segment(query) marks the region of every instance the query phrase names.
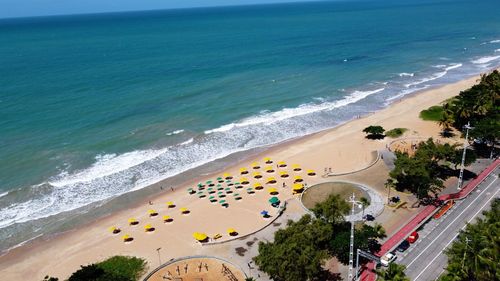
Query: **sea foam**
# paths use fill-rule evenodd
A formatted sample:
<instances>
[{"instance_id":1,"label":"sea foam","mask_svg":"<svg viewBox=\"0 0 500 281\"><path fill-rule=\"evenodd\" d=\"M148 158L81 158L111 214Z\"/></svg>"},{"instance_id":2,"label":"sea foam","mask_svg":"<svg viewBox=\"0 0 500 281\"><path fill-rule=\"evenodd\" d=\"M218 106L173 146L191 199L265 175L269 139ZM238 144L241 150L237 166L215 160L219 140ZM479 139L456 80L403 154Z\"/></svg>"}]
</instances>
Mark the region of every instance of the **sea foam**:
<instances>
[{"instance_id":1,"label":"sea foam","mask_svg":"<svg viewBox=\"0 0 500 281\"><path fill-rule=\"evenodd\" d=\"M454 63L456 64L444 65L437 65L433 67L440 68L444 71L442 71L432 74L432 75L404 85L406 86L404 87L408 88L432 81L443 77L451 70L462 67L462 63Z\"/></svg>"},{"instance_id":2,"label":"sea foam","mask_svg":"<svg viewBox=\"0 0 500 281\"><path fill-rule=\"evenodd\" d=\"M492 61L494 61L500 59L500 56L485 56L487 57L483 57L470 61L474 64L486 64Z\"/></svg>"}]
</instances>

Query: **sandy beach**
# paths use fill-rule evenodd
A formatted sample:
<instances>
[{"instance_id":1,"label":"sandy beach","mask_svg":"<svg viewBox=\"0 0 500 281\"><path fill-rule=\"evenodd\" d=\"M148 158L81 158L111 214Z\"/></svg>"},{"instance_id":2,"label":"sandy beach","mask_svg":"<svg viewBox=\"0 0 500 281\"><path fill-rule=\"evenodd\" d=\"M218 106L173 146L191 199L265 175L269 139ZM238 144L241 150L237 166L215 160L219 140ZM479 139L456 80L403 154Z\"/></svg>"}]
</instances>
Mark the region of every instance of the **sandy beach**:
<instances>
[{"instance_id":1,"label":"sandy beach","mask_svg":"<svg viewBox=\"0 0 500 281\"><path fill-rule=\"evenodd\" d=\"M381 125L387 130L399 127L408 129L404 137L413 138L439 138L440 129L436 123L420 120L419 115L420 110L436 105L473 85L479 77L475 76L462 81L419 93L399 101L380 111L351 121L336 128L281 144L271 148L253 159L249 159L237 166L228 167L219 173L204 177L186 179L186 183L172 191L168 187L151 199L151 206L148 201L138 202L136 207L115 213L98 221L58 236L47 241L36 241L17 248L0 257L0 270L3 280L41 280L46 274L65 279L81 265L99 261L114 255L129 255L145 258L150 264L150 271L158 265L157 248L161 247L163 260L204 253L211 251L216 255L217 247L224 248L225 244L207 247L195 241L192 236L192 232L203 232L211 237L217 234L223 235L217 242L232 239L225 231L229 228L235 228L240 236L246 235L266 226L273 217L277 215L277 209L270 206L268 188L276 188L280 200L298 200L291 190L295 176L301 176L308 186L333 179L321 177L325 169L331 168L331 172L340 174L364 168L373 161L373 152L385 148L393 139L387 138L383 140L367 140L361 130L370 125ZM208 199L188 194L187 188L196 188L197 183L215 179L225 173L232 175L234 183L241 179L240 171L241 167L246 167L250 174L243 176L249 179L249 184L240 189L232 188L232 192L220 199L227 200L229 207L223 208L219 203L211 204ZM398 220L405 219L394 215L387 222L388 232L395 230ZM246 192L248 187L252 187L258 182L264 186L263 190L250 194ZM121 233L114 235L108 230L112 225L121 228ZM135 239L130 243L124 243L121 238L126 233ZM154 232L146 233L143 228L147 223L156 228ZM134 226L128 225L128 218L136 218L140 225ZM161 220L164 215L172 216L173 222L165 223ZM265 219L259 214L263 210L269 211L271 218ZM253 174L256 170L262 174L263 179L255 179ZM158 212L158 216L150 217L147 212L152 209ZM273 177L278 181L274 184L267 184L268 177ZM300 165L302 171L295 171L290 167L294 164ZM261 169L252 169L252 162L259 162ZM273 163L268 165L264 163L264 157L272 158ZM190 213L186 215L181 214L181 207L189 209ZM277 167L278 161L285 161L287 167ZM271 173L264 171L267 166L273 167L275 171ZM176 206L171 209L165 204L171 200ZM306 175L309 169L314 170L317 174L313 176ZM384 195L383 187L373 186L377 191ZM283 179L279 172L287 172L289 176ZM239 193L242 199L235 200L234 193ZM222 257L231 261L231 255ZM451 140L459 142L458 136Z\"/></svg>"}]
</instances>

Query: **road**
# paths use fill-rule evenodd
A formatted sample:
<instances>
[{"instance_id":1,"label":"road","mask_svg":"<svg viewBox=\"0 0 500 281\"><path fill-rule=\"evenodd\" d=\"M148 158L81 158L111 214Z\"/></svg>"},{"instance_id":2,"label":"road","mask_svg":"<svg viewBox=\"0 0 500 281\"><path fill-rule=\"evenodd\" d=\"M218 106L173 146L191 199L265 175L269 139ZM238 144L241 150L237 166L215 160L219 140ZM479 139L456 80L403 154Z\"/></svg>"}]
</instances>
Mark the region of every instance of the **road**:
<instances>
[{"instance_id":1,"label":"road","mask_svg":"<svg viewBox=\"0 0 500 281\"><path fill-rule=\"evenodd\" d=\"M467 222L472 222L485 210L489 209L492 200L496 197L500 197L500 181L498 180L499 168L492 172L469 196L462 200L457 202L454 207L447 212L444 216L437 220L432 220L428 223L419 231L420 237L417 242L410 247L405 253L398 253L398 258L396 262L407 266L406 273L409 278L414 281L421 281L434 280L442 274L447 263L447 258L443 252L453 241L457 237L459 230L464 229Z\"/></svg>"}]
</instances>

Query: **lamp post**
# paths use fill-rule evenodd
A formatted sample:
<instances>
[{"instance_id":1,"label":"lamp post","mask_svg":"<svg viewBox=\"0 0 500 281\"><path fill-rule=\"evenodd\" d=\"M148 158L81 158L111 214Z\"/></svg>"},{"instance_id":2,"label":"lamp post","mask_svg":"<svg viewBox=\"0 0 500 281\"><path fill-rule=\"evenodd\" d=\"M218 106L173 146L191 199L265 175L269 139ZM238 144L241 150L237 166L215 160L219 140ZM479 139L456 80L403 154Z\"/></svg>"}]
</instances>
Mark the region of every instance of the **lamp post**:
<instances>
[{"instance_id":1,"label":"lamp post","mask_svg":"<svg viewBox=\"0 0 500 281\"><path fill-rule=\"evenodd\" d=\"M157 253L158 253L159 265L160 267L162 263L161 262L161 258L160 253L161 247L160 247L156 249Z\"/></svg>"},{"instance_id":2,"label":"lamp post","mask_svg":"<svg viewBox=\"0 0 500 281\"><path fill-rule=\"evenodd\" d=\"M350 199L351 199L350 202L352 202L351 217L351 224L350 243L349 264L348 280L351 281L353 280L353 267L354 261L353 263L354 255L354 236L355 218L354 216L355 206L359 204L359 202L355 200L355 194L353 193Z\"/></svg>"},{"instance_id":3,"label":"lamp post","mask_svg":"<svg viewBox=\"0 0 500 281\"><path fill-rule=\"evenodd\" d=\"M466 129L466 134L463 148L463 152L462 156L461 165L458 182L457 185L457 190L461 190L462 185L463 181L463 176L464 164L466 155L466 151L468 146L468 139L469 129L473 129L474 128L470 126L470 122L468 122L466 126L463 127Z\"/></svg>"}]
</instances>

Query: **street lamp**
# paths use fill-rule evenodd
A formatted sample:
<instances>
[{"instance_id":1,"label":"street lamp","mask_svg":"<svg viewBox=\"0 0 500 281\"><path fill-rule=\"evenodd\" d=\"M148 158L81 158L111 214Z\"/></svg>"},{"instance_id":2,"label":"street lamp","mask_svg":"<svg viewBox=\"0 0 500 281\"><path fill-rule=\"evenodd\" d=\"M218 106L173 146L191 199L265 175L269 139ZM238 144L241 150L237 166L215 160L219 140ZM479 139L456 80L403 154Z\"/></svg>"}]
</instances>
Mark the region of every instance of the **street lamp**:
<instances>
[{"instance_id":1,"label":"street lamp","mask_svg":"<svg viewBox=\"0 0 500 281\"><path fill-rule=\"evenodd\" d=\"M460 172L458 181L457 185L457 189L460 190L462 186L463 180L464 162L465 162L466 152L468 145L468 139L469 129L473 129L474 128L470 126L470 122L468 122L464 127L466 130L466 134L463 148L463 152L462 156Z\"/></svg>"},{"instance_id":2,"label":"street lamp","mask_svg":"<svg viewBox=\"0 0 500 281\"><path fill-rule=\"evenodd\" d=\"M161 262L161 258L160 253L161 247L157 248L156 250L158 254L159 263L160 267L162 263Z\"/></svg>"}]
</instances>

